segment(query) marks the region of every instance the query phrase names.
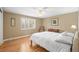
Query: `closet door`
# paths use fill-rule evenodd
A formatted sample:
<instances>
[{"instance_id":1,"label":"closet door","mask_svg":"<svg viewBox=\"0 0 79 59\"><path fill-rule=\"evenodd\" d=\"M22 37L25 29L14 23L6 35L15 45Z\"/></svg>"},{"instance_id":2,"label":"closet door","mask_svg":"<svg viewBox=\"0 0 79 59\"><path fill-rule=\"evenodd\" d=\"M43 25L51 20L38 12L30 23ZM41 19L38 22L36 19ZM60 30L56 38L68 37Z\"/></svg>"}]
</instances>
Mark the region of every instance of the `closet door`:
<instances>
[{"instance_id":1,"label":"closet door","mask_svg":"<svg viewBox=\"0 0 79 59\"><path fill-rule=\"evenodd\" d=\"M3 42L3 12L1 7L0 10L0 46Z\"/></svg>"}]
</instances>

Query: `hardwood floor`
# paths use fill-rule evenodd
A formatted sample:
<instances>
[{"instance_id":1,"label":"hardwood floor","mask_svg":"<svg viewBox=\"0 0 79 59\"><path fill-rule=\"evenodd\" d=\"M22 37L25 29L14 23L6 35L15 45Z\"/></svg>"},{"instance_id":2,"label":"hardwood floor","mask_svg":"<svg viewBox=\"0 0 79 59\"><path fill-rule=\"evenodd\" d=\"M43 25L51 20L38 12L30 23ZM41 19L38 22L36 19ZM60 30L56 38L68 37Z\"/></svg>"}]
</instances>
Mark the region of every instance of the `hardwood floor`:
<instances>
[{"instance_id":1,"label":"hardwood floor","mask_svg":"<svg viewBox=\"0 0 79 59\"><path fill-rule=\"evenodd\" d=\"M17 39L4 42L0 47L0 52L46 52L48 51L43 48L35 44L33 44L32 48L30 45L30 39L29 41L30 37L25 37L23 38Z\"/></svg>"}]
</instances>

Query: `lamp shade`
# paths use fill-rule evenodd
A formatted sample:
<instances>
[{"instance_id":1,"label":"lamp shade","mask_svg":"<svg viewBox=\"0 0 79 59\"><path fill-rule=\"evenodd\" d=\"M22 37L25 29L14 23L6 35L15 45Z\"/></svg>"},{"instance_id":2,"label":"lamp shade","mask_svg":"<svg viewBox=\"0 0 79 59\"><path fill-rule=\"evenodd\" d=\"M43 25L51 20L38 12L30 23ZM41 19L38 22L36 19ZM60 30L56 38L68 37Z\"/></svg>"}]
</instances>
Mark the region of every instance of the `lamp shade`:
<instances>
[{"instance_id":1,"label":"lamp shade","mask_svg":"<svg viewBox=\"0 0 79 59\"><path fill-rule=\"evenodd\" d=\"M73 29L77 29L76 25L72 25L71 28Z\"/></svg>"}]
</instances>

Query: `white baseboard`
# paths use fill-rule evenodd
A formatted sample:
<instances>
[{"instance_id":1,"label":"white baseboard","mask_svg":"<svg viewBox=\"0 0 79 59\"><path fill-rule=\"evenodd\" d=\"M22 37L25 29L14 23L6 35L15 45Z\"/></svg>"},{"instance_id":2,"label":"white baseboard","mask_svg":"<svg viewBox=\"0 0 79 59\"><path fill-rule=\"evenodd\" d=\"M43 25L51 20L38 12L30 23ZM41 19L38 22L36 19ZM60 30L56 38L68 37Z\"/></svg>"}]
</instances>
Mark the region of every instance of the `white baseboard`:
<instances>
[{"instance_id":1,"label":"white baseboard","mask_svg":"<svg viewBox=\"0 0 79 59\"><path fill-rule=\"evenodd\" d=\"M2 41L7 41L17 39L29 36L31 35L26 35L24 36L15 37L11 38L5 39Z\"/></svg>"},{"instance_id":2,"label":"white baseboard","mask_svg":"<svg viewBox=\"0 0 79 59\"><path fill-rule=\"evenodd\" d=\"M0 46L4 43L2 42L4 41L0 42Z\"/></svg>"}]
</instances>

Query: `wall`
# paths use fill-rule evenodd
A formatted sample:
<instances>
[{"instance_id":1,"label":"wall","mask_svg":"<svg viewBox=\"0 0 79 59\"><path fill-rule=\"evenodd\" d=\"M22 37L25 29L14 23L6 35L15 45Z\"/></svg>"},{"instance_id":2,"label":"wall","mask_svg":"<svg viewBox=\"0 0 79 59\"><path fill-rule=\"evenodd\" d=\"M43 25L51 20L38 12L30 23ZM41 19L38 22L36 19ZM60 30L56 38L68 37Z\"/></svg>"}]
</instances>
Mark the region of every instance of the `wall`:
<instances>
[{"instance_id":1,"label":"wall","mask_svg":"<svg viewBox=\"0 0 79 59\"><path fill-rule=\"evenodd\" d=\"M78 18L78 12L72 12L74 13L70 13L56 16L50 17L46 19L43 20L43 25L45 26L46 30L49 28L56 28L61 30L62 31L69 31L73 32L75 30L71 29L71 25L76 25L77 27L78 22L77 24ZM58 18L59 22L59 25L57 26L51 26L51 19L53 19L54 18Z\"/></svg>"},{"instance_id":2,"label":"wall","mask_svg":"<svg viewBox=\"0 0 79 59\"><path fill-rule=\"evenodd\" d=\"M26 17L24 15L20 15L12 13L6 12L4 12L4 22L3 20L4 24L4 29L3 27L4 31L4 39L15 37L26 35L28 35L38 31L39 27L39 26L44 25L46 30L49 28L57 28L63 31L69 31L73 32L74 30L70 28L71 26L71 25L75 24L77 27L78 21L78 12L74 12L72 13L66 14L55 16L54 16L44 19L41 20L37 18L34 19L38 19L36 21L36 28L34 29L26 30L22 31L20 27L20 18L22 17ZM53 19L54 18L58 18L59 20L59 25L57 26L51 26L51 19ZM11 19L9 18L14 17L16 20L16 26L15 27L11 27L10 25L10 21Z\"/></svg>"},{"instance_id":3,"label":"wall","mask_svg":"<svg viewBox=\"0 0 79 59\"><path fill-rule=\"evenodd\" d=\"M36 20L36 28L34 29L27 30L29 29L25 30L21 30L20 25L20 18L23 17L27 17L23 15L13 14L15 13L4 12L4 22L3 20L4 24L4 39L15 37L26 35L28 35L38 31L39 27L40 25L41 27L41 20L37 18L35 18ZM17 20L16 21L15 27L11 27L10 24L11 17L13 17Z\"/></svg>"},{"instance_id":4,"label":"wall","mask_svg":"<svg viewBox=\"0 0 79 59\"><path fill-rule=\"evenodd\" d=\"M4 11L0 12L0 46L3 42L3 12ZM1 10L3 9L1 8L0 8Z\"/></svg>"},{"instance_id":5,"label":"wall","mask_svg":"<svg viewBox=\"0 0 79 59\"><path fill-rule=\"evenodd\" d=\"M78 33L79 31L79 10L78 12Z\"/></svg>"}]
</instances>

